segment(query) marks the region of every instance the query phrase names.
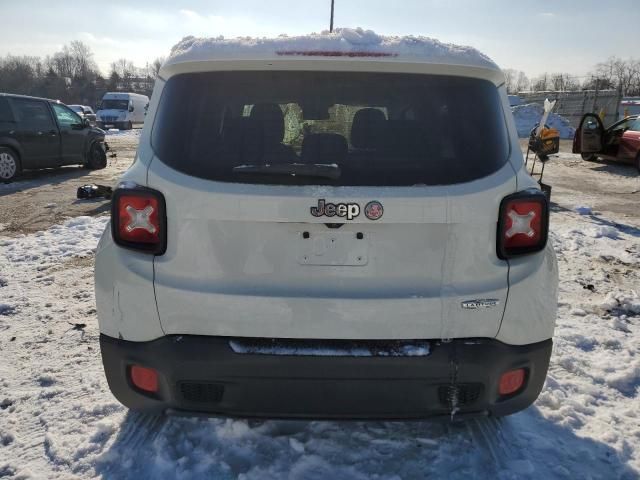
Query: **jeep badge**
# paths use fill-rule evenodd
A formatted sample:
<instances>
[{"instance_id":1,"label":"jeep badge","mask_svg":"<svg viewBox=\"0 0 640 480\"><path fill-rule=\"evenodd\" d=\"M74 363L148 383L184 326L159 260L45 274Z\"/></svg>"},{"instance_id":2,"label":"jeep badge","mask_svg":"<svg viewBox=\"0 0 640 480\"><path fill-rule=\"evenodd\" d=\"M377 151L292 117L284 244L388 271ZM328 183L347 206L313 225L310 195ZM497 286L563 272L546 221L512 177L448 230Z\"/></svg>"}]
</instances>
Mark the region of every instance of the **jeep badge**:
<instances>
[{"instance_id":1,"label":"jeep badge","mask_svg":"<svg viewBox=\"0 0 640 480\"><path fill-rule=\"evenodd\" d=\"M310 212L313 216L318 217L324 216L331 217L337 216L340 217L346 217L347 220L352 220L360 215L361 207L356 203L340 203L336 204L332 203L327 203L325 199L319 199L317 206L310 207ZM381 203L376 201L371 201L364 207L365 216L371 220L376 220L382 216L383 212L383 208Z\"/></svg>"},{"instance_id":2,"label":"jeep badge","mask_svg":"<svg viewBox=\"0 0 640 480\"><path fill-rule=\"evenodd\" d=\"M324 216L331 217L337 216L340 217L346 217L349 221L359 216L360 212L360 206L355 203L347 203L349 204L341 203L336 204L330 203L326 203L325 199L318 199L318 206L311 207L310 211L313 216L318 217Z\"/></svg>"}]
</instances>

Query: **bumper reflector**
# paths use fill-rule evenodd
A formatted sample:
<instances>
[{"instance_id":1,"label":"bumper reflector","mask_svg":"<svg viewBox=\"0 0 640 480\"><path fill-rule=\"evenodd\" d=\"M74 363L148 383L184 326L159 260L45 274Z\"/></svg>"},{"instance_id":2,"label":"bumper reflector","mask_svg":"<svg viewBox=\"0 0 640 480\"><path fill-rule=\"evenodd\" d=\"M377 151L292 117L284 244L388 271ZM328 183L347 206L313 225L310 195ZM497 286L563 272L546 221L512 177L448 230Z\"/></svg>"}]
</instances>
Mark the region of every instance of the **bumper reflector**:
<instances>
[{"instance_id":1,"label":"bumper reflector","mask_svg":"<svg viewBox=\"0 0 640 480\"><path fill-rule=\"evenodd\" d=\"M521 368L522 369L518 369L506 372L501 376L499 384L499 395L509 395L514 393L520 389L523 385L525 380L525 370Z\"/></svg>"},{"instance_id":2,"label":"bumper reflector","mask_svg":"<svg viewBox=\"0 0 640 480\"><path fill-rule=\"evenodd\" d=\"M130 369L130 377L133 384L141 390L148 392L157 393L158 391L158 375L155 369L144 367L137 365L133 365Z\"/></svg>"}]
</instances>

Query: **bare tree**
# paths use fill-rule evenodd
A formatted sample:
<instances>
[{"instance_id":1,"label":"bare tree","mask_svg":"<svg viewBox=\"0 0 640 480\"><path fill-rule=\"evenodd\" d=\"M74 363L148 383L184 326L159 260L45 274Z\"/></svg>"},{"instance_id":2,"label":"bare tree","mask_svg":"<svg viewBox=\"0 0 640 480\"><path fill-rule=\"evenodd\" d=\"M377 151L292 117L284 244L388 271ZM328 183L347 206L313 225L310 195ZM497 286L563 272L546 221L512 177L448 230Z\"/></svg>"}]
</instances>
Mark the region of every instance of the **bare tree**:
<instances>
[{"instance_id":1,"label":"bare tree","mask_svg":"<svg viewBox=\"0 0 640 480\"><path fill-rule=\"evenodd\" d=\"M531 86L532 90L537 92L550 90L549 74L545 72L544 74L533 80Z\"/></svg>"},{"instance_id":2,"label":"bare tree","mask_svg":"<svg viewBox=\"0 0 640 480\"><path fill-rule=\"evenodd\" d=\"M165 59L164 57L158 57L152 62L151 67L152 75L154 78L158 78L159 72L161 68L164 63Z\"/></svg>"},{"instance_id":3,"label":"bare tree","mask_svg":"<svg viewBox=\"0 0 640 480\"><path fill-rule=\"evenodd\" d=\"M132 86L134 75L135 77L136 69L132 61L122 58L111 64L111 70L110 77L112 78L117 77L125 90L130 90Z\"/></svg>"},{"instance_id":4,"label":"bare tree","mask_svg":"<svg viewBox=\"0 0 640 480\"><path fill-rule=\"evenodd\" d=\"M531 83L529 79L524 72L520 71L518 74L518 77L516 83L516 92L520 92L525 91L530 89Z\"/></svg>"},{"instance_id":5,"label":"bare tree","mask_svg":"<svg viewBox=\"0 0 640 480\"><path fill-rule=\"evenodd\" d=\"M54 54L51 60L51 66L58 76L63 77L70 78L74 76L75 71L75 67L73 58L70 52L68 47L64 45L63 50Z\"/></svg>"},{"instance_id":6,"label":"bare tree","mask_svg":"<svg viewBox=\"0 0 640 480\"><path fill-rule=\"evenodd\" d=\"M583 82L582 87L583 90L595 90L614 89L616 88L614 84L610 78L602 77L596 74L592 74Z\"/></svg>"},{"instance_id":7,"label":"bare tree","mask_svg":"<svg viewBox=\"0 0 640 480\"><path fill-rule=\"evenodd\" d=\"M511 94L514 93L515 85L514 85L517 72L513 69L504 69L503 72L505 79L505 86L507 90L507 93Z\"/></svg>"},{"instance_id":8,"label":"bare tree","mask_svg":"<svg viewBox=\"0 0 640 480\"><path fill-rule=\"evenodd\" d=\"M530 81L529 80L524 72L513 69L504 69L503 72L505 76L505 85L509 94L515 94L522 91L528 90L530 85Z\"/></svg>"},{"instance_id":9,"label":"bare tree","mask_svg":"<svg viewBox=\"0 0 640 480\"><path fill-rule=\"evenodd\" d=\"M20 57L9 55L0 58L0 92L15 93L58 99L66 103L76 103L96 106L105 91L123 89L150 95L159 69L163 62L163 58L158 58L144 69L137 69L132 62L126 59L121 59L111 65L110 77L104 80L93 58L93 54L89 46L79 41L73 41L51 56L42 57Z\"/></svg>"},{"instance_id":10,"label":"bare tree","mask_svg":"<svg viewBox=\"0 0 640 480\"><path fill-rule=\"evenodd\" d=\"M35 59L31 57L22 57L8 56L0 60L0 72L1 86L0 91L4 91L28 94L33 94L32 90L35 76L34 65Z\"/></svg>"},{"instance_id":11,"label":"bare tree","mask_svg":"<svg viewBox=\"0 0 640 480\"><path fill-rule=\"evenodd\" d=\"M567 73L555 73L551 75L549 80L552 88L555 91L577 91L579 88L579 83L575 77Z\"/></svg>"},{"instance_id":12,"label":"bare tree","mask_svg":"<svg viewBox=\"0 0 640 480\"><path fill-rule=\"evenodd\" d=\"M636 59L632 59L624 60L614 56L596 65L595 71L592 75L598 82L607 86L602 88L616 88L620 93L620 95L626 95L637 94L640 89L640 61Z\"/></svg>"},{"instance_id":13,"label":"bare tree","mask_svg":"<svg viewBox=\"0 0 640 480\"><path fill-rule=\"evenodd\" d=\"M93 59L93 54L89 46L80 41L72 41L68 49L74 64L74 76L83 77L89 77L96 73L97 67Z\"/></svg>"}]
</instances>

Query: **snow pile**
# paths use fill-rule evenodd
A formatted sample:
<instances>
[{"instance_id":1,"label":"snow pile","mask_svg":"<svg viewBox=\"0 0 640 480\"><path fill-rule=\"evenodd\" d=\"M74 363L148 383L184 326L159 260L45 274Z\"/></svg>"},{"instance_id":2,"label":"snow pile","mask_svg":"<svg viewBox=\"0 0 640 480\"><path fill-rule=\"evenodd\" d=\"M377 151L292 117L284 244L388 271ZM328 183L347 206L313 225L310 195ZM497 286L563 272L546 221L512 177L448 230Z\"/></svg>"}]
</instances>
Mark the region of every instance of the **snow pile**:
<instances>
[{"instance_id":1,"label":"snow pile","mask_svg":"<svg viewBox=\"0 0 640 480\"><path fill-rule=\"evenodd\" d=\"M419 36L381 36L370 30L346 28L339 28L332 33L324 32L301 36L290 36L282 35L276 38L256 38L246 37L233 39L184 37L173 49L165 65L183 62L228 59L245 59L297 55L303 55L310 52L353 53L371 53L373 57L380 56L396 57L435 63L453 64L500 70L490 58L471 47L443 43L435 39Z\"/></svg>"},{"instance_id":2,"label":"snow pile","mask_svg":"<svg viewBox=\"0 0 640 480\"><path fill-rule=\"evenodd\" d=\"M77 256L86 256L92 254L95 250L95 246L105 227L108 217L97 217L80 216L68 220L45 231L38 232L32 235L0 238L0 252L12 263L29 262L36 262L44 265L51 261L58 261L62 258Z\"/></svg>"},{"instance_id":3,"label":"snow pile","mask_svg":"<svg viewBox=\"0 0 640 480\"><path fill-rule=\"evenodd\" d=\"M515 121L519 138L528 138L532 129L539 123L544 112L542 104L532 103L530 104L519 105L511 108ZM576 129L572 127L570 121L564 117L555 113L551 112L546 123L549 127L557 129L562 139L573 139Z\"/></svg>"},{"instance_id":4,"label":"snow pile","mask_svg":"<svg viewBox=\"0 0 640 480\"><path fill-rule=\"evenodd\" d=\"M509 103L511 107L517 106L522 104L522 99L517 95L508 95Z\"/></svg>"},{"instance_id":5,"label":"snow pile","mask_svg":"<svg viewBox=\"0 0 640 480\"><path fill-rule=\"evenodd\" d=\"M627 287L640 284L640 251L634 238L626 235L619 229L604 225L597 218L577 228L566 222L551 226L556 233L553 238L561 269L564 264L564 281L560 285L561 298L555 352L556 361L550 375L557 381L564 383L563 390L579 400L567 410L577 423L585 424L589 418L598 422L586 427L586 431L599 431L606 423L630 421L632 434L629 438L640 439L640 418L626 406L637 402L640 391L640 344L633 339L640 333L640 297ZM581 261L577 262L567 254L573 251L576 237L579 237ZM622 433L612 431L607 435L621 445L626 445ZM610 405L611 410L597 416L598 406ZM574 316L575 320L565 316L564 311Z\"/></svg>"},{"instance_id":6,"label":"snow pile","mask_svg":"<svg viewBox=\"0 0 640 480\"><path fill-rule=\"evenodd\" d=\"M618 238L619 234L618 229L612 226L606 225L601 226L597 226L589 229L588 233L595 238L606 237L613 239Z\"/></svg>"},{"instance_id":7,"label":"snow pile","mask_svg":"<svg viewBox=\"0 0 640 480\"><path fill-rule=\"evenodd\" d=\"M600 305L605 311L619 315L640 315L640 297L634 292L629 293L619 292L614 293L609 293Z\"/></svg>"},{"instance_id":8,"label":"snow pile","mask_svg":"<svg viewBox=\"0 0 640 480\"><path fill-rule=\"evenodd\" d=\"M52 272L61 261L67 261L77 258L88 258L92 260L97 242L105 228L109 217L96 217L80 216L68 220L45 231L41 231L31 235L20 235L16 237L0 237L0 271L5 275L9 275L15 269L24 269L26 273L31 269L33 273L31 280L40 286L54 284L56 276L46 272ZM0 316L11 316L30 304L29 296L17 295L9 295L10 288L1 287L11 287L8 276L3 276L0 281Z\"/></svg>"}]
</instances>

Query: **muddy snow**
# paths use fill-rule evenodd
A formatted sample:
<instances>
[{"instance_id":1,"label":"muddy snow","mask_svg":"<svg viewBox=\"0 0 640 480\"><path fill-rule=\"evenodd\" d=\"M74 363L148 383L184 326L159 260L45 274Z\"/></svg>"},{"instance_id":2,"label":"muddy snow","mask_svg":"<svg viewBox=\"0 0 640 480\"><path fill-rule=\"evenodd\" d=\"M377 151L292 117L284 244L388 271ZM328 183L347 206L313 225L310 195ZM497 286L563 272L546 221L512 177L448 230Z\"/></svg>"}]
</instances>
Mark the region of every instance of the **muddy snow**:
<instances>
[{"instance_id":1,"label":"muddy snow","mask_svg":"<svg viewBox=\"0 0 640 480\"><path fill-rule=\"evenodd\" d=\"M60 217L44 217L37 231L31 222L23 230L0 209L0 224L17 226L0 232L0 478L193 478L290 479L513 478L640 478L640 215L637 210L640 179L631 166L583 163L567 152L550 161L544 179L554 187L551 241L557 253L561 277L558 320L549 375L538 401L525 411L503 419L478 419L455 425L447 421L397 422L252 421L227 419L158 418L130 413L111 396L101 369L93 289L93 255L99 237L107 222L103 212L91 213L63 207L73 202L76 177L61 181L55 201L44 175L30 178L21 186L0 186L0 202L20 201L26 190L57 204ZM117 176L113 165L101 174Z\"/></svg>"},{"instance_id":2,"label":"muddy snow","mask_svg":"<svg viewBox=\"0 0 640 480\"><path fill-rule=\"evenodd\" d=\"M114 186L118 178L132 163L139 140L141 129L107 132L106 141L111 147L108 157L108 167L102 170L90 170L77 166L69 166L58 168L27 171L16 181L8 184L0 183L0 232L7 234L31 233L43 230L69 217L85 215L95 216L108 212L109 204L105 199L81 200L76 199L77 188L83 185L93 183Z\"/></svg>"}]
</instances>

